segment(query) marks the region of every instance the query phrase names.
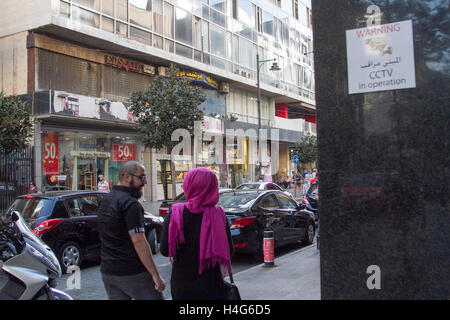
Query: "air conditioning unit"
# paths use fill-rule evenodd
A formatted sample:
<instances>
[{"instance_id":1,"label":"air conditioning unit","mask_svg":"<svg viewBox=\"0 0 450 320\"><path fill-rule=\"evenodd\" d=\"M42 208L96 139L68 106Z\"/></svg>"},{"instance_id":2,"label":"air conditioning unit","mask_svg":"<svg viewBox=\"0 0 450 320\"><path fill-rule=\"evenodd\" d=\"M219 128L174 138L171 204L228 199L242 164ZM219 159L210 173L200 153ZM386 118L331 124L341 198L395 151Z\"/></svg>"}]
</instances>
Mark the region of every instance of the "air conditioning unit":
<instances>
[{"instance_id":1,"label":"air conditioning unit","mask_svg":"<svg viewBox=\"0 0 450 320\"><path fill-rule=\"evenodd\" d=\"M221 82L219 86L219 92L222 93L229 93L230 89L229 88L229 83L225 82Z\"/></svg>"},{"instance_id":2,"label":"air conditioning unit","mask_svg":"<svg viewBox=\"0 0 450 320\"><path fill-rule=\"evenodd\" d=\"M159 75L166 77L168 76L168 68L166 67L161 66L157 68L158 74Z\"/></svg>"}]
</instances>

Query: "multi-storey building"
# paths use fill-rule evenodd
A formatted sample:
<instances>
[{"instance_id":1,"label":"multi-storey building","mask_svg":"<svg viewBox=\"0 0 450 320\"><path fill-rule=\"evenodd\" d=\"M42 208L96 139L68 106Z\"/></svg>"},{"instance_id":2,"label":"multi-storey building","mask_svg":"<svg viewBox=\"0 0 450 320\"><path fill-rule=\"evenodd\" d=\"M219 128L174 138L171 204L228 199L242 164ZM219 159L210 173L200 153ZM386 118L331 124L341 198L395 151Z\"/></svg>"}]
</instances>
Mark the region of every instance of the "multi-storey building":
<instances>
[{"instance_id":1,"label":"multi-storey building","mask_svg":"<svg viewBox=\"0 0 450 320\"><path fill-rule=\"evenodd\" d=\"M315 109L311 11L311 0L20 0L2 0L0 18L0 88L4 93L24 95L29 101L36 121L34 134L36 181L41 188L56 184L75 189L84 188L95 188L97 175L102 172L106 179L115 183L120 162L132 159L144 162L151 177L145 195L147 199L157 200L162 198L159 158L165 158L162 151L152 152L141 145L133 125L134 118L128 111L130 93L145 89L156 74L164 74L172 62L198 85L202 86L207 98L202 107L206 116L202 128L205 134L193 161L177 161L177 181L181 182L187 170L194 166L205 165L216 171L222 186L234 186L243 181L256 179L260 172L256 172L248 161L248 139L231 141L241 146L226 146L227 160L224 164L207 163L209 138L207 134L224 134L227 129L279 128L279 146L277 152L279 171L273 176L291 175L292 165L288 147L297 141L307 130L315 130L314 119ZM271 62L260 63L260 113L257 107L257 53L261 61L275 59L282 71L270 72ZM270 164L264 163L262 171Z\"/></svg>"}]
</instances>

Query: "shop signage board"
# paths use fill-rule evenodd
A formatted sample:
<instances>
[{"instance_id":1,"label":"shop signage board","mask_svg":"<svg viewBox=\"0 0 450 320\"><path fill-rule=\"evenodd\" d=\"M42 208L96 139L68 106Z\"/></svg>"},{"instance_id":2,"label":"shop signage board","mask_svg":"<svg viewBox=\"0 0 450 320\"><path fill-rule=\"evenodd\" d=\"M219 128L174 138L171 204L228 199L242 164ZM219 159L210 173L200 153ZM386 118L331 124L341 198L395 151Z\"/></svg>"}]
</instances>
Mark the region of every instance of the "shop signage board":
<instances>
[{"instance_id":1,"label":"shop signage board","mask_svg":"<svg viewBox=\"0 0 450 320\"><path fill-rule=\"evenodd\" d=\"M135 144L117 143L113 143L112 146L112 160L118 162L122 162L134 160L135 162L137 159L137 145Z\"/></svg>"},{"instance_id":2,"label":"shop signage board","mask_svg":"<svg viewBox=\"0 0 450 320\"><path fill-rule=\"evenodd\" d=\"M59 136L58 132L53 132L49 131L43 133L43 148L42 153L43 171L44 175L51 174L59 174Z\"/></svg>"},{"instance_id":3,"label":"shop signage board","mask_svg":"<svg viewBox=\"0 0 450 320\"><path fill-rule=\"evenodd\" d=\"M155 68L152 66L119 57L111 55L105 55L105 64L113 66L122 69L126 71L131 71L141 73L145 73L153 75L155 74Z\"/></svg>"},{"instance_id":4,"label":"shop signage board","mask_svg":"<svg viewBox=\"0 0 450 320\"><path fill-rule=\"evenodd\" d=\"M215 89L219 89L219 85L218 82L213 79L209 76L206 75L206 74L194 71L184 71L184 70L177 73L177 77L181 78L190 79L193 84L200 85L206 88Z\"/></svg>"},{"instance_id":5,"label":"shop signage board","mask_svg":"<svg viewBox=\"0 0 450 320\"><path fill-rule=\"evenodd\" d=\"M380 25L376 25L364 28L346 30L347 59L348 73L348 89L350 94L412 88L416 87L412 20L403 21Z\"/></svg>"}]
</instances>

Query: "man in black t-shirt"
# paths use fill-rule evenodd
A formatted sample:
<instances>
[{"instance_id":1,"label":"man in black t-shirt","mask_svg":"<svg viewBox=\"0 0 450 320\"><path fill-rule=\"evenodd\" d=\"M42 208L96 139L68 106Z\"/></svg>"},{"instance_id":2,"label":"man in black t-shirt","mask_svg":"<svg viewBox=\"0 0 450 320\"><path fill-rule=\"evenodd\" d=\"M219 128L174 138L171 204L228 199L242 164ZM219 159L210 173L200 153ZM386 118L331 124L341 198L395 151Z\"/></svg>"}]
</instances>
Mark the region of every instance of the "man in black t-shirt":
<instances>
[{"instance_id":1,"label":"man in black t-shirt","mask_svg":"<svg viewBox=\"0 0 450 320\"><path fill-rule=\"evenodd\" d=\"M144 165L135 161L129 161L122 165L119 171L119 182L107 196L101 201L98 211L99 232L101 241L101 272L106 292L110 300L125 299L163 299L162 292L165 288L165 282L161 277L154 262L150 247L145 236L144 219L144 209L138 200L142 195L142 187L147 183Z\"/></svg>"}]
</instances>

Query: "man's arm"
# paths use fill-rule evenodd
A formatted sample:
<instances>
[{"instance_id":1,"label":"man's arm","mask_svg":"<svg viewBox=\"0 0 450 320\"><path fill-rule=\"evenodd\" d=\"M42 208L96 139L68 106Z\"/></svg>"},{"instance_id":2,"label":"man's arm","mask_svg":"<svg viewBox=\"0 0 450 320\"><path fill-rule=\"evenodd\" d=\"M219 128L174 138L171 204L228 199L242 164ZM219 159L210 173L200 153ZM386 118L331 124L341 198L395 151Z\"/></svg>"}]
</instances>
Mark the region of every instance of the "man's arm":
<instances>
[{"instance_id":1,"label":"man's arm","mask_svg":"<svg viewBox=\"0 0 450 320\"><path fill-rule=\"evenodd\" d=\"M155 283L155 288L158 292L162 292L165 288L165 282L161 277L158 270L153 258L150 247L146 238L145 237L145 233L140 232L130 235L133 245L141 261L147 270L152 276L153 280Z\"/></svg>"}]
</instances>

